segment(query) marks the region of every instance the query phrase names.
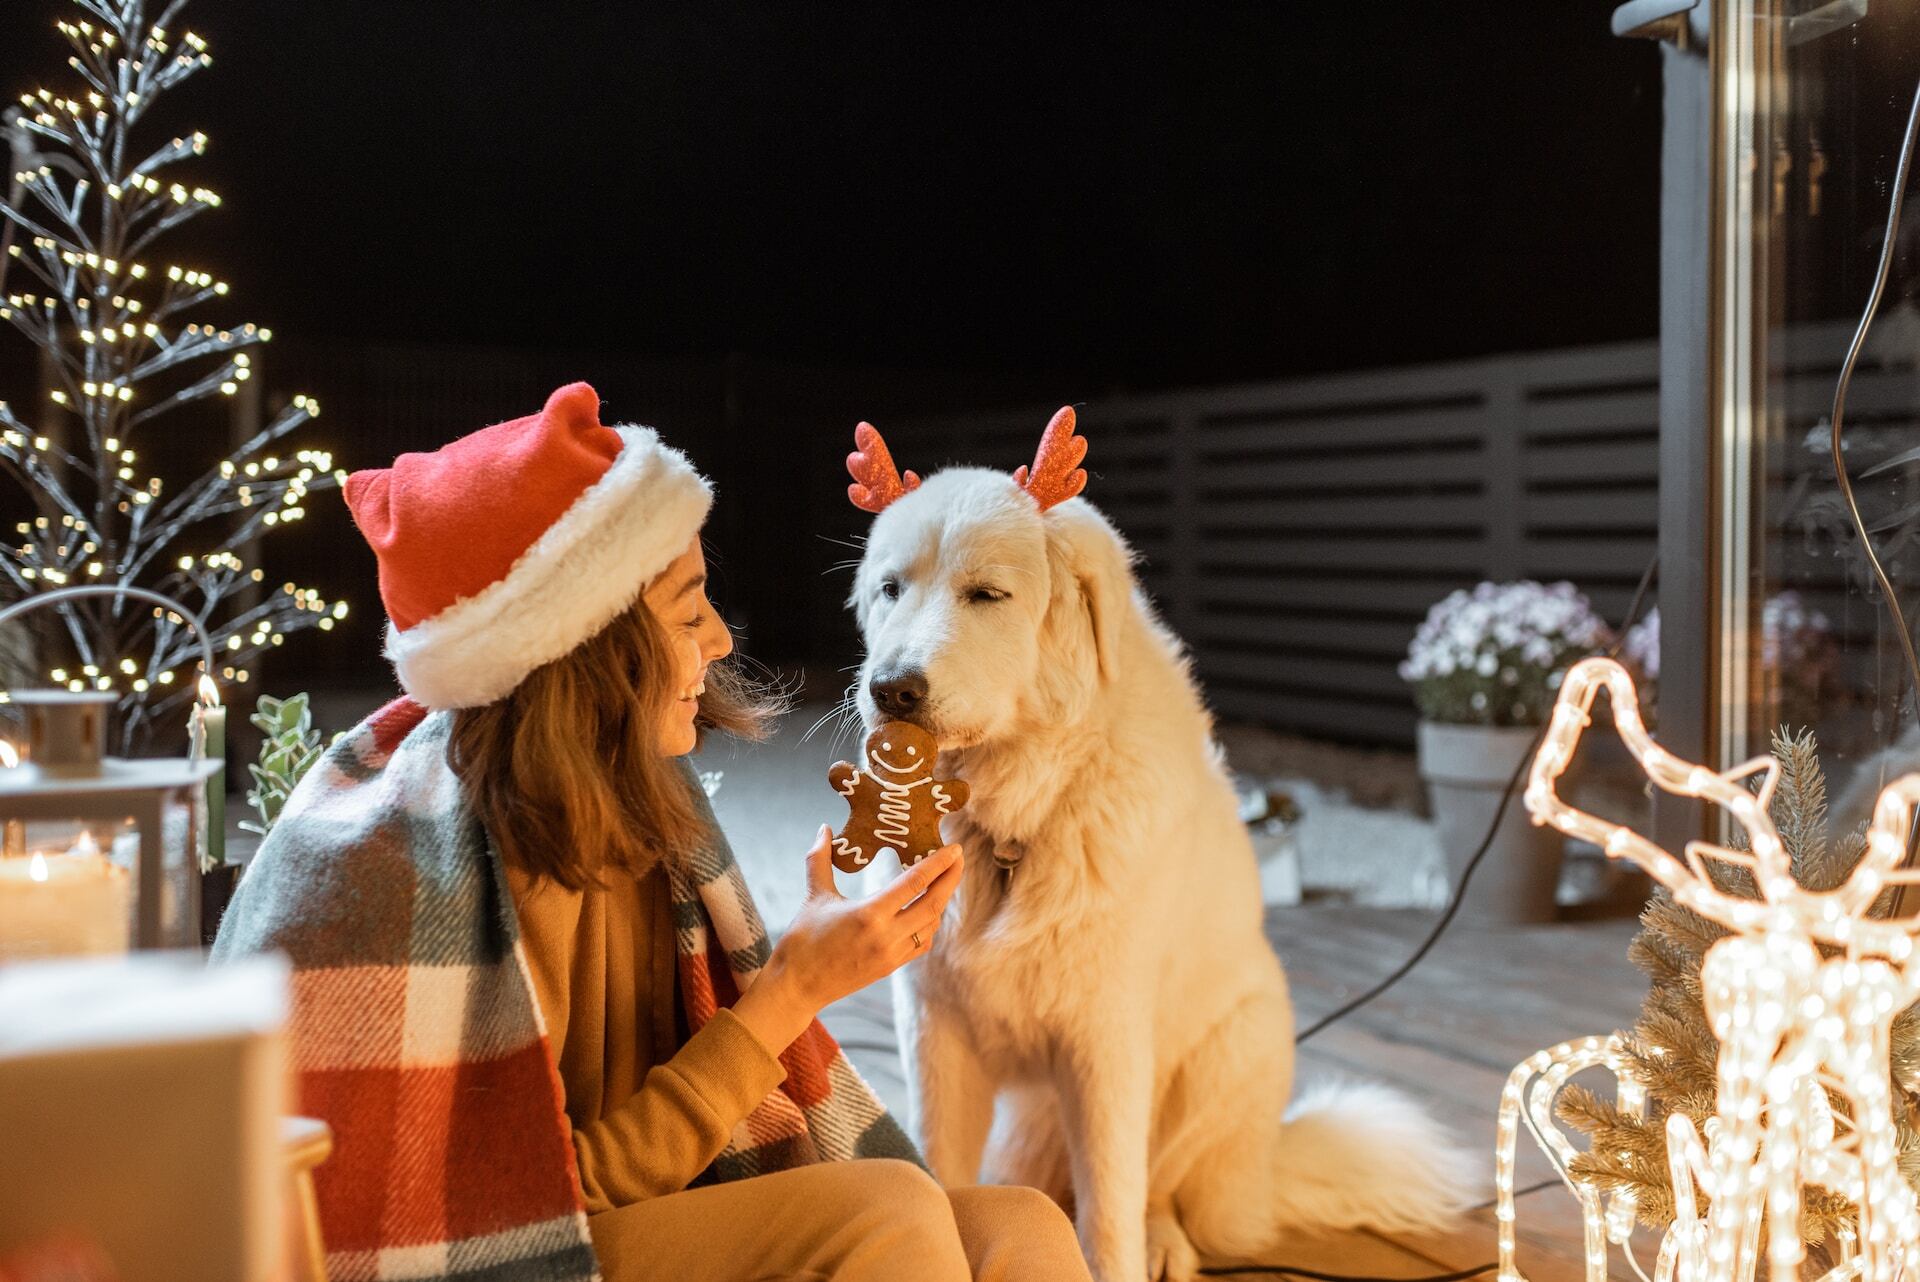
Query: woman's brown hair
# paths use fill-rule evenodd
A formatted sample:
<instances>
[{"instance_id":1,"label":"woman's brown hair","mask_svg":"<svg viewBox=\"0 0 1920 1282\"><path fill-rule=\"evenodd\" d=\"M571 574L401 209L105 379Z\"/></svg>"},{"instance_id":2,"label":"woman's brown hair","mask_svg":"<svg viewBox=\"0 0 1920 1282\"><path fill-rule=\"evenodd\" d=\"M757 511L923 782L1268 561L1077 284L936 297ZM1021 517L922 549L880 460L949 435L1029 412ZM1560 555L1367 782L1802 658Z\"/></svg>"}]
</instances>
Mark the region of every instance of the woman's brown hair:
<instances>
[{"instance_id":1,"label":"woman's brown hair","mask_svg":"<svg viewBox=\"0 0 1920 1282\"><path fill-rule=\"evenodd\" d=\"M537 669L503 700L456 712L448 759L496 849L506 862L578 890L609 866L640 874L661 860L688 850L702 835L702 823L680 764L659 752L659 727L678 695L672 651L663 627L641 599L597 634L561 658ZM762 738L780 702L723 661L708 668L697 724L748 738Z\"/></svg>"}]
</instances>

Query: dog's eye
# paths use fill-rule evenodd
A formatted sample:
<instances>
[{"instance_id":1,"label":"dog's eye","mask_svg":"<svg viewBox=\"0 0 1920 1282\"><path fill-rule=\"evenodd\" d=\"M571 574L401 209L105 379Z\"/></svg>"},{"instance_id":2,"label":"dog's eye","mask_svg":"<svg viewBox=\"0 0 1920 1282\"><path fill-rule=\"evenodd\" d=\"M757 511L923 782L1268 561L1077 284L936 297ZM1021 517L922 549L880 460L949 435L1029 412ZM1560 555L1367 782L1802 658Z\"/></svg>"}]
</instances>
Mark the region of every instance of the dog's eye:
<instances>
[{"instance_id":1,"label":"dog's eye","mask_svg":"<svg viewBox=\"0 0 1920 1282\"><path fill-rule=\"evenodd\" d=\"M879 590L882 597L887 600L896 600L900 593L900 585L897 579L888 578L881 582Z\"/></svg>"},{"instance_id":2,"label":"dog's eye","mask_svg":"<svg viewBox=\"0 0 1920 1282\"><path fill-rule=\"evenodd\" d=\"M997 603L1008 599L1009 594L999 589L983 585L971 588L966 595L967 602L975 604L986 604Z\"/></svg>"}]
</instances>

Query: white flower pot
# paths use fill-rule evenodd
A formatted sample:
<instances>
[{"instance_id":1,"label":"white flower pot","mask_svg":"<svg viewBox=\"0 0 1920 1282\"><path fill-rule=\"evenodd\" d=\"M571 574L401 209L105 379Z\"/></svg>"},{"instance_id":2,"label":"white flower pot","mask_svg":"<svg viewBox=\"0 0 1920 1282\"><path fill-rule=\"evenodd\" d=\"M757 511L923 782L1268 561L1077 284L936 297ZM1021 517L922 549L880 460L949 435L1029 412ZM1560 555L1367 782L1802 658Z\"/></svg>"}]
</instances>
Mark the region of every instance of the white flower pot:
<instances>
[{"instance_id":1,"label":"white flower pot","mask_svg":"<svg viewBox=\"0 0 1920 1282\"><path fill-rule=\"evenodd\" d=\"M1531 727L1491 727L1421 722L1418 728L1419 766L1428 788L1438 836L1446 859L1450 893L1488 830L1503 793L1521 761L1529 755L1536 730ZM1493 925L1553 922L1564 839L1555 830L1533 826L1523 805L1524 774L1475 873L1461 908L1460 917Z\"/></svg>"}]
</instances>

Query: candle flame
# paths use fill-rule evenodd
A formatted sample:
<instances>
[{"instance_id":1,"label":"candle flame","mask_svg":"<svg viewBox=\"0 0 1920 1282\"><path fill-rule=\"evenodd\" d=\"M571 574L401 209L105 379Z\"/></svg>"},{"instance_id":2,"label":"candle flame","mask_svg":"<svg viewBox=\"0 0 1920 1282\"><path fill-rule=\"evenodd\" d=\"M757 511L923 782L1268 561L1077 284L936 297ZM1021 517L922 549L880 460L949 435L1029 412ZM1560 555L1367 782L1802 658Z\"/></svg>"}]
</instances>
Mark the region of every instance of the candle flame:
<instances>
[{"instance_id":1,"label":"candle flame","mask_svg":"<svg viewBox=\"0 0 1920 1282\"><path fill-rule=\"evenodd\" d=\"M30 879L36 882L46 882L49 878L49 870L44 854L37 852L32 855L29 865L28 874Z\"/></svg>"},{"instance_id":2,"label":"candle flame","mask_svg":"<svg viewBox=\"0 0 1920 1282\"><path fill-rule=\"evenodd\" d=\"M85 856L97 856L100 849L98 843L91 832L83 829L68 853Z\"/></svg>"},{"instance_id":3,"label":"candle flame","mask_svg":"<svg viewBox=\"0 0 1920 1282\"><path fill-rule=\"evenodd\" d=\"M198 689L201 705L208 707L216 707L221 706L221 699L216 685L208 674L202 674L199 680Z\"/></svg>"},{"instance_id":4,"label":"candle flame","mask_svg":"<svg viewBox=\"0 0 1920 1282\"><path fill-rule=\"evenodd\" d=\"M0 768L16 768L20 763L20 758L17 750L12 743L4 739L0 739Z\"/></svg>"}]
</instances>

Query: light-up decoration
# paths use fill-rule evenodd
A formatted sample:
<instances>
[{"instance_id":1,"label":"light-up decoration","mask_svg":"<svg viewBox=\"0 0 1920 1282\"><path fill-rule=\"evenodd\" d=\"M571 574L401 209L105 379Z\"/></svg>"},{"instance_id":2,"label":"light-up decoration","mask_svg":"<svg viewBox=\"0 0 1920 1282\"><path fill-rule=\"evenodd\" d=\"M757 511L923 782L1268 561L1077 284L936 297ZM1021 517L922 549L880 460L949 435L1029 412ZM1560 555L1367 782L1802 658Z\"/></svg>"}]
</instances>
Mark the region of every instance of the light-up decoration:
<instances>
[{"instance_id":1,"label":"light-up decoration","mask_svg":"<svg viewBox=\"0 0 1920 1282\"><path fill-rule=\"evenodd\" d=\"M1853 1230L1833 1244L1837 1263L1822 1282L1920 1280L1920 1203L1899 1170L1890 1076L1891 1023L1920 993L1914 918L1870 917L1873 902L1890 886L1920 883L1920 871L1899 869L1920 789L1920 774L1896 779L1878 799L1863 856L1843 885L1824 893L1800 886L1768 811L1780 764L1764 756L1721 774L1683 760L1655 745L1644 726L1632 680L1613 660L1592 657L1568 671L1524 796L1533 818L1636 865L1669 889L1678 903L1734 932L1708 949L1700 971L1704 1004L1718 1044L1716 1115L1700 1129L1678 1112L1667 1119L1667 1154L1677 1213L1659 1248L1653 1282L1747 1282L1758 1275L1762 1246L1774 1282L1796 1280L1805 1253L1798 1226L1802 1187L1816 1184L1840 1194L1858 1208ZM1583 1206L1587 1282L1605 1282L1609 1242L1624 1246L1635 1273L1647 1277L1630 1249L1635 1207L1629 1194L1607 1195L1568 1171L1577 1150L1553 1125L1553 1100L1571 1076L1596 1067L1613 1071L1622 1111L1644 1117L1644 1093L1628 1074L1619 1033L1539 1051L1514 1070L1502 1096L1497 1135L1497 1212L1501 1282L1523 1282L1516 1260L1515 1145L1524 1122ZM1679 859L1629 829L1570 806L1556 791L1602 687L1608 691L1615 727L1651 781L1668 794L1706 800L1729 812L1749 837L1750 851L1694 840ZM1725 892L1707 875L1711 863L1745 869L1758 890L1755 898Z\"/></svg>"},{"instance_id":2,"label":"light-up decoration","mask_svg":"<svg viewBox=\"0 0 1920 1282\"><path fill-rule=\"evenodd\" d=\"M0 324L16 330L39 350L48 385L45 402L0 405L0 489L13 482L25 491L17 508L41 513L12 525L0 542L0 594L13 599L70 586L142 587L195 603L222 665L204 669L224 682L245 684L260 657L302 629L331 630L347 608L296 584L269 585L253 554L262 535L303 521L311 494L345 482L326 449L298 448L290 437L320 415L320 403L303 393L270 414L262 412L260 355L274 335L267 327L189 319L197 310L229 307L229 285L203 269L166 261L167 233L222 203L214 191L174 175L209 149L205 133L167 134L149 114L163 96L211 63L205 41L168 21L179 6L128 0L81 0L89 18L55 24L67 47L63 87L27 92L9 112L15 169L0 185L0 224L17 232L0 263ZM53 688L115 694L122 753L189 703L198 645L175 610L129 610L118 595L109 611L63 605L65 651L44 674ZM178 408L238 398L237 421L254 420L256 430L201 475L162 476L158 464Z\"/></svg>"}]
</instances>

